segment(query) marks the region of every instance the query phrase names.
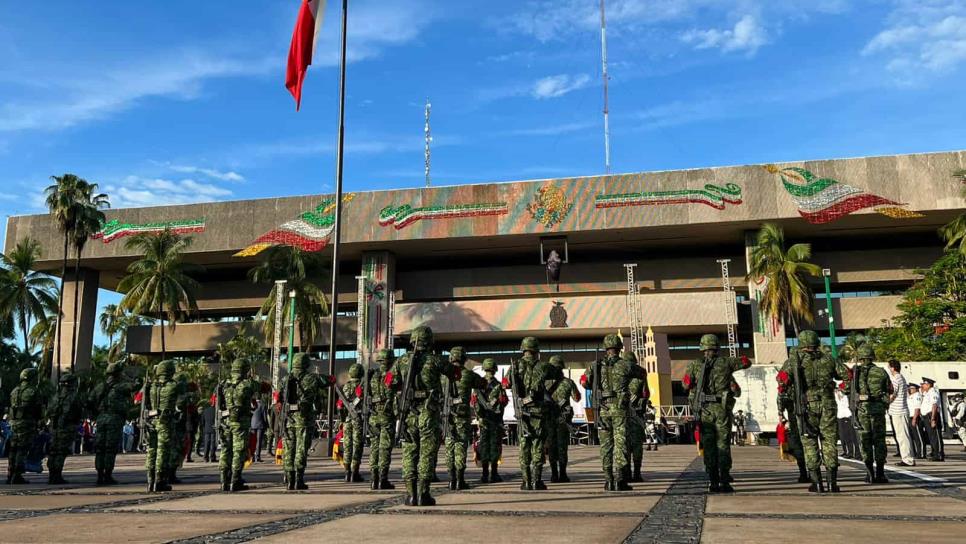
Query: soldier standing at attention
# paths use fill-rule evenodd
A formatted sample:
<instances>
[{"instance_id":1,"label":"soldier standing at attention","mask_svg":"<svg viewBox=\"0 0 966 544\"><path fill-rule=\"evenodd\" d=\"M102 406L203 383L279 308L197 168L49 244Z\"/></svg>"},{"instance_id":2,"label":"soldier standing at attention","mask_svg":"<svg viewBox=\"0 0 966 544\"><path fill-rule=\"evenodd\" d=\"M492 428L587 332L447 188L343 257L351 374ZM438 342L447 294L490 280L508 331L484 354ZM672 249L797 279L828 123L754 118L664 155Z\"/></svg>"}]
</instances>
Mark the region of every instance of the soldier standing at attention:
<instances>
[{"instance_id":1,"label":"soldier standing at attention","mask_svg":"<svg viewBox=\"0 0 966 544\"><path fill-rule=\"evenodd\" d=\"M472 409L470 405L470 400L473 390L482 386L483 378L464 367L467 360L464 348L457 345L450 350L449 362L458 368L460 376L458 381L444 377L441 384L449 392L445 396L450 400L448 431L448 435L444 437L446 450L447 466L450 478L449 489L454 491L468 489L465 479L465 472L467 464L467 452L472 436Z\"/></svg>"},{"instance_id":2,"label":"soldier standing at attention","mask_svg":"<svg viewBox=\"0 0 966 544\"><path fill-rule=\"evenodd\" d=\"M534 337L525 337L521 344L522 358L517 361L515 371L510 373L510 379L514 392L521 391L520 398L514 402L520 407L520 413L515 414L517 418L520 449L519 458L522 475L521 490L547 490L542 478L544 463L544 453L550 420L550 405L552 401L546 384L552 378L551 367L539 359L539 341ZM519 384L513 383L519 379Z\"/></svg>"},{"instance_id":3,"label":"soldier standing at attention","mask_svg":"<svg viewBox=\"0 0 966 544\"><path fill-rule=\"evenodd\" d=\"M170 452L174 445L176 407L178 394L178 384L173 378L175 371L174 361L166 360L159 363L155 368L155 378L148 391L148 399L141 399L146 403L148 424L145 430L148 434L147 453L145 464L147 475L149 492L170 491L170 464L173 458Z\"/></svg>"},{"instance_id":4,"label":"soldier standing at attention","mask_svg":"<svg viewBox=\"0 0 966 544\"><path fill-rule=\"evenodd\" d=\"M172 416L172 432L170 446L166 449L169 456L167 464L168 475L166 481L170 484L177 484L182 483L177 476L177 471L182 465L185 457L184 452L185 438L187 431L187 416L190 403L187 376L179 372L174 376L175 391L174 404Z\"/></svg>"},{"instance_id":5,"label":"soldier standing at attention","mask_svg":"<svg viewBox=\"0 0 966 544\"><path fill-rule=\"evenodd\" d=\"M430 482L435 464L433 458L438 450L440 438L441 408L442 391L440 378L444 375L458 382L461 373L460 368L444 361L433 352L433 332L427 325L414 328L410 336L411 349L398 361L397 366L404 387L401 402L400 418L404 420L405 430L401 438L403 442L402 462L403 466L403 477L407 490L406 506L433 506L437 503L430 494Z\"/></svg>"},{"instance_id":6,"label":"soldier standing at attention","mask_svg":"<svg viewBox=\"0 0 966 544\"><path fill-rule=\"evenodd\" d=\"M91 411L96 414L95 455L95 466L98 476L97 485L114 485L118 483L112 476L119 443L126 414L132 402L131 384L123 378L123 366L119 363L111 363L106 368L107 379L95 387L90 398Z\"/></svg>"},{"instance_id":7,"label":"soldier standing at attention","mask_svg":"<svg viewBox=\"0 0 966 544\"><path fill-rule=\"evenodd\" d=\"M709 476L709 492L733 492L730 472L732 464L730 447L732 418L731 414L732 400L737 385L732 376L734 372L748 368L751 364L746 355L739 358L723 357L718 354L720 346L717 337L712 334L705 334L700 341L700 348L704 354L702 359L695 360L690 363L683 378L684 388L689 391L689 397L693 416L699 420L700 438L706 472Z\"/></svg>"},{"instance_id":8,"label":"soldier standing at attention","mask_svg":"<svg viewBox=\"0 0 966 544\"><path fill-rule=\"evenodd\" d=\"M284 429L280 429L284 435L283 462L288 490L303 490L308 488L304 480L304 476L316 418L325 405L327 388L335 384L335 377L311 372L312 361L307 354L301 353L294 356L292 364L292 370L283 383L282 388L285 397L282 409L287 411Z\"/></svg>"},{"instance_id":9,"label":"soldier standing at attention","mask_svg":"<svg viewBox=\"0 0 966 544\"><path fill-rule=\"evenodd\" d=\"M363 424L362 416L363 390L362 382L365 372L363 365L359 363L353 363L348 370L349 380L342 387L342 393L352 407L344 406L341 398L337 402L337 408L339 408L343 426L343 442L345 450L343 463L345 470L345 481L357 483L365 481L359 472L364 447Z\"/></svg>"},{"instance_id":10,"label":"soldier standing at attention","mask_svg":"<svg viewBox=\"0 0 966 544\"><path fill-rule=\"evenodd\" d=\"M794 395L796 380L800 380L799 386L804 396L804 405L795 408L804 410L805 429L800 429L806 464L812 483L809 492L823 492L821 465L823 460L829 472L829 491L839 492L837 481L838 461L837 452L838 432L836 416L837 408L834 392L836 379L843 381L847 389L851 380L850 373L844 364L821 352L819 337L814 331L806 330L799 334L800 349L793 350L778 375L780 386Z\"/></svg>"},{"instance_id":11,"label":"soldier standing at attention","mask_svg":"<svg viewBox=\"0 0 966 544\"><path fill-rule=\"evenodd\" d=\"M629 452L627 441L627 413L630 407L629 383L631 378L630 364L619 355L623 345L621 339L615 334L609 334L602 340L606 353L604 359L596 361L592 367L586 370L581 379L581 384L592 391L591 400L596 407L598 432L602 465L605 476L605 491L626 491L633 490L626 480Z\"/></svg>"},{"instance_id":12,"label":"soldier standing at attention","mask_svg":"<svg viewBox=\"0 0 966 544\"><path fill-rule=\"evenodd\" d=\"M60 377L58 390L50 404L48 414L52 427L52 440L47 464L49 472L48 484L64 484L69 483L61 477L66 458L72 451L73 443L77 433L77 428L83 416L83 403L77 391L77 377L72 373L66 372Z\"/></svg>"},{"instance_id":13,"label":"soldier standing at attention","mask_svg":"<svg viewBox=\"0 0 966 544\"><path fill-rule=\"evenodd\" d=\"M551 469L551 482L570 483L567 469L569 458L569 448L571 436L571 426L574 413L570 401L580 402L581 398L577 385L563 373L565 362L561 355L553 355L549 361L554 373L554 380L549 390L553 401L552 406L550 428L550 434L547 447Z\"/></svg>"},{"instance_id":14,"label":"soldier standing at attention","mask_svg":"<svg viewBox=\"0 0 966 544\"><path fill-rule=\"evenodd\" d=\"M628 470L633 460L633 474L628 477L625 470L626 480L633 482L643 482L641 471L643 460L643 447L645 436L645 420L649 390L646 370L640 366L635 353L629 350L625 350L621 357L629 364L631 378L628 385L630 410L634 411L638 416L629 418L627 422L628 442Z\"/></svg>"},{"instance_id":15,"label":"soldier standing at attention","mask_svg":"<svg viewBox=\"0 0 966 544\"><path fill-rule=\"evenodd\" d=\"M223 414L221 431L222 453L219 466L221 474L222 490L232 492L248 490L248 486L242 483L242 473L248 450L248 437L251 421L252 403L259 390L259 385L249 377L250 371L250 362L244 358L238 358L232 362L230 378L220 383L222 404L221 409Z\"/></svg>"},{"instance_id":16,"label":"soldier standing at attention","mask_svg":"<svg viewBox=\"0 0 966 544\"><path fill-rule=\"evenodd\" d=\"M497 472L502 449L503 427L503 413L508 400L501 382L494 377L498 367L496 361L490 357L483 360L482 368L484 372L483 383L478 391L471 399L471 403L475 404L480 433L478 447L478 456L483 468L481 483L498 483L503 481Z\"/></svg>"},{"instance_id":17,"label":"soldier standing at attention","mask_svg":"<svg viewBox=\"0 0 966 544\"><path fill-rule=\"evenodd\" d=\"M863 459L867 470L866 483L889 483L883 471L887 455L885 439L886 435L885 417L890 397L893 392L891 380L886 371L873 364L874 354L872 347L864 343L857 350L858 364L853 372L854 379L850 387L857 388L858 395L857 418L860 426L859 435ZM875 471L873 474L873 461L875 465Z\"/></svg>"},{"instance_id":18,"label":"soldier standing at attention","mask_svg":"<svg viewBox=\"0 0 966 544\"><path fill-rule=\"evenodd\" d=\"M779 372L777 378L778 382L778 391L777 404L780 424L788 424L788 430L786 434L786 451L792 455L796 461L799 471L798 483L806 484L811 482L806 466L805 459L794 401L794 389L786 385L789 381Z\"/></svg>"},{"instance_id":19,"label":"soldier standing at attention","mask_svg":"<svg viewBox=\"0 0 966 544\"><path fill-rule=\"evenodd\" d=\"M10 397L11 411L11 423L12 435L9 439L8 446L8 467L7 484L26 484L30 483L22 477L25 470L25 463L31 447L38 433L40 420L42 416L44 400L37 384L37 370L33 368L27 368L20 373L20 382L13 390Z\"/></svg>"},{"instance_id":20,"label":"soldier standing at attention","mask_svg":"<svg viewBox=\"0 0 966 544\"><path fill-rule=\"evenodd\" d=\"M396 391L399 385L399 378L393 371L393 352L388 349L380 349L374 357L379 367L370 372L369 392L370 412L369 423L370 445L370 465L373 490L384 489L388 490L396 488L388 479L392 451L395 441L396 403Z\"/></svg>"}]
</instances>

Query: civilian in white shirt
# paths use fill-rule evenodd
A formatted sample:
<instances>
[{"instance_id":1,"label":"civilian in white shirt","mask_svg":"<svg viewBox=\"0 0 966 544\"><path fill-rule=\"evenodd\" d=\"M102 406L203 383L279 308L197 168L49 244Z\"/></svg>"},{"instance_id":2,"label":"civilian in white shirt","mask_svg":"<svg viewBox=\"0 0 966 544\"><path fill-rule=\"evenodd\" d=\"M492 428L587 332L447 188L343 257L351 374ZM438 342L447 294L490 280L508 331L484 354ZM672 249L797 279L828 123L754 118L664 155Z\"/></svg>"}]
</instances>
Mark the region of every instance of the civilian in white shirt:
<instances>
[{"instance_id":1,"label":"civilian in white shirt","mask_svg":"<svg viewBox=\"0 0 966 544\"><path fill-rule=\"evenodd\" d=\"M837 407L837 417L839 436L843 450L842 456L847 459L861 460L861 454L857 434L852 424L852 413L849 406L849 398L839 388L835 388L835 396Z\"/></svg>"},{"instance_id":2,"label":"civilian in white shirt","mask_svg":"<svg viewBox=\"0 0 966 544\"><path fill-rule=\"evenodd\" d=\"M891 398L888 413L899 449L900 461L896 464L900 466L915 466L915 463L910 435L910 419L907 398L907 382L900 372L901 366L897 360L890 360L888 368L892 382L894 392Z\"/></svg>"},{"instance_id":3,"label":"civilian in white shirt","mask_svg":"<svg viewBox=\"0 0 966 544\"><path fill-rule=\"evenodd\" d=\"M923 398L920 408L920 413L925 425L928 438L930 445L930 461L940 462L944 461L944 452L942 435L943 427L939 391L934 387L935 381L927 377L923 377L921 386Z\"/></svg>"}]
</instances>

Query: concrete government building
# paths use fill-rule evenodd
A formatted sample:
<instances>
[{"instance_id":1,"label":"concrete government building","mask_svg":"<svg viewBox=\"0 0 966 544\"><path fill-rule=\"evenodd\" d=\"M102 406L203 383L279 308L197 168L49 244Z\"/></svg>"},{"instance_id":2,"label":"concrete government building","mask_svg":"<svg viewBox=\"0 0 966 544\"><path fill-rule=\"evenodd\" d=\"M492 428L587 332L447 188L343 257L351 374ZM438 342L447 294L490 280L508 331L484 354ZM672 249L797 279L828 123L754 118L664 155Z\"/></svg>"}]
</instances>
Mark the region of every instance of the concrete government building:
<instances>
[{"instance_id":1,"label":"concrete government building","mask_svg":"<svg viewBox=\"0 0 966 544\"><path fill-rule=\"evenodd\" d=\"M927 267L943 252L936 230L966 209L953 170L966 167L966 151L920 154L368 192L348 192L344 195L337 341L341 360L388 345L390 325L401 348L407 331L422 323L433 327L440 350L463 344L476 362L489 355L503 364L518 351L522 336L539 336L544 354L562 353L572 368L583 368L596 357L603 335L620 329L628 345L633 321L628 312L628 277L624 265L634 263L640 330L652 330L647 363L661 405L683 404L679 380L703 333L716 333L726 343L729 324L735 326L737 350L757 363L740 378L748 393L737 404L763 424L774 420L774 365L784 361L791 332L759 313L755 300L762 283L744 279L754 232L764 220L781 224L790 243L811 242L814 263L829 270L837 335L882 325L895 315L901 292L916 279L915 269ZM65 316L72 320L74 289L80 290L78 354L89 355L95 327L97 287L113 290L135 256L124 248L125 235L167 227L192 234L195 240L185 260L203 265L198 313L166 335L167 352L178 355L204 354L243 330L261 335L252 318L272 286L252 284L246 277L264 248L283 243L330 255L335 197L315 195L107 211L105 228L86 246L79 276L65 278ZM47 214L9 218L5 247L28 235L43 243L42 270L59 274L63 238ZM142 354L160 352L160 328L146 325L129 331L128 350ZM543 259L553 249L565 258L558 286L549 284ZM823 278L813 278L818 308L825 309ZM727 259L733 294L724 290L720 259ZM70 321L66 323L62 345L66 365L70 351ZM327 323L312 349L324 351L329 341ZM827 315L820 315L813 327L827 339Z\"/></svg>"}]
</instances>

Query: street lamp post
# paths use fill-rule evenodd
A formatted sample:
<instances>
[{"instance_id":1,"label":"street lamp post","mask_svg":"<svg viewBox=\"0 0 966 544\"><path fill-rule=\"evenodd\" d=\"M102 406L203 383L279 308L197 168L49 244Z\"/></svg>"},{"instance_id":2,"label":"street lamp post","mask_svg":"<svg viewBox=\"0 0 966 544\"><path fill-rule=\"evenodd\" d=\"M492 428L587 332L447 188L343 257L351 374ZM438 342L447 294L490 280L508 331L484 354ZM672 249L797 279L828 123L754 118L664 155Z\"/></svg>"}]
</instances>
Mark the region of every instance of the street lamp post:
<instances>
[{"instance_id":1,"label":"street lamp post","mask_svg":"<svg viewBox=\"0 0 966 544\"><path fill-rule=\"evenodd\" d=\"M832 303L830 285L831 270L825 267L822 271L824 279L828 321L828 326L831 345L831 350L833 357L837 358L838 357L836 336L835 331L834 316L832 308Z\"/></svg>"}]
</instances>

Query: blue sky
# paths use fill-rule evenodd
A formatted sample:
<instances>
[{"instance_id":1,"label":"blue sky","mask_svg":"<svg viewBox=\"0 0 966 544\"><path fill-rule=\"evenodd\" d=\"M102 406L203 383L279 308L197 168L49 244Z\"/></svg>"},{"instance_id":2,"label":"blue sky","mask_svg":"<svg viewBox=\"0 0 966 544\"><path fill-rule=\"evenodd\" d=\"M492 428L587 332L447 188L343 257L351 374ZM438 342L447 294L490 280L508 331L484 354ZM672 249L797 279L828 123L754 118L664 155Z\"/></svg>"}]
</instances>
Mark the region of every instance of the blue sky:
<instances>
[{"instance_id":1,"label":"blue sky","mask_svg":"<svg viewBox=\"0 0 966 544\"><path fill-rule=\"evenodd\" d=\"M299 1L186 2L19 2L0 0L0 213L7 215L42 212L41 192L51 175L70 171L102 185L118 207L319 193L333 189L338 89L338 0L330 0L321 42L306 81L301 113L284 87L284 65ZM966 0L608 0L612 171L625 172L778 161L960 149L966 146ZM603 173L599 17L597 0L540 0L534 1L350 0L346 183L347 190L411 187L423 184L423 101L433 102L433 178L437 185Z\"/></svg>"}]
</instances>

